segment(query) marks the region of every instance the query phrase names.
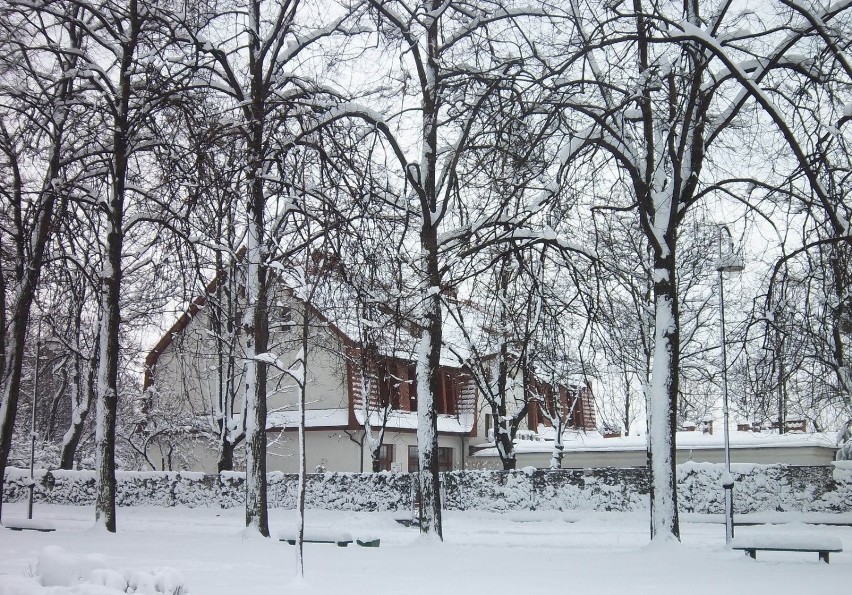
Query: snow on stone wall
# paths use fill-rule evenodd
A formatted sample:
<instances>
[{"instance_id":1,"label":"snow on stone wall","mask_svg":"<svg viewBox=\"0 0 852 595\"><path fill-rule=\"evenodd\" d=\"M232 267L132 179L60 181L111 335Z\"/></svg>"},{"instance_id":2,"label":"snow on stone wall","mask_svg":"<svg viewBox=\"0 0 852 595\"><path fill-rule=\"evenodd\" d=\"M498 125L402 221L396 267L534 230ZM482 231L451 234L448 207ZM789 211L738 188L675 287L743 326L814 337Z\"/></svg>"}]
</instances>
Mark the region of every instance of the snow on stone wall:
<instances>
[{"instance_id":1,"label":"snow on stone wall","mask_svg":"<svg viewBox=\"0 0 852 595\"><path fill-rule=\"evenodd\" d=\"M613 468L549 470L530 468L514 471L459 471L442 474L444 508L451 510L513 511L522 510L572 510L619 511L648 509L648 475L644 468L618 469ZM839 462L831 466L733 465L735 512L742 513L777 511L824 512L852 512L852 462ZM244 506L245 474L232 472L216 475L182 472L118 472L118 506L218 506L228 508ZM306 506L314 509L373 511L411 511L413 483L411 474L382 473L346 473L309 474L307 483ZM680 511L717 514L723 512L722 464L688 463L678 466L678 498ZM36 501L61 504L92 505L95 499L95 474L90 471L57 471L38 470L35 475ZM271 472L268 477L268 498L271 507L295 508L297 476ZM21 501L28 497L29 471L8 467L4 483L4 502Z\"/></svg>"},{"instance_id":2,"label":"snow on stone wall","mask_svg":"<svg viewBox=\"0 0 852 595\"><path fill-rule=\"evenodd\" d=\"M184 506L191 507L217 505L223 508L243 507L245 500L245 474L234 472L211 475L193 472L118 472L117 477L117 506ZM332 473L309 475L306 487L306 506L315 509L379 511L411 509L410 491L411 479L409 475L383 472L374 474ZM38 470L35 474L35 497L37 502L78 505L93 505L95 501L95 475L93 471ZM271 507L296 508L297 476L275 472L268 475L268 500ZM28 496L29 470L7 468L4 484L4 502L25 501Z\"/></svg>"},{"instance_id":3,"label":"snow on stone wall","mask_svg":"<svg viewBox=\"0 0 852 595\"><path fill-rule=\"evenodd\" d=\"M524 470L510 473L481 471L471 472L456 471L442 474L443 505L446 510L478 510L501 511L529 510L535 506L534 500L533 477L536 471L530 467Z\"/></svg>"},{"instance_id":4,"label":"snow on stone wall","mask_svg":"<svg viewBox=\"0 0 852 595\"><path fill-rule=\"evenodd\" d=\"M636 510L648 507L648 481L644 469L570 469L554 470L529 468L511 472L502 471L454 472L443 474L445 508L452 510L475 510L498 511L521 510Z\"/></svg>"},{"instance_id":5,"label":"snow on stone wall","mask_svg":"<svg viewBox=\"0 0 852 595\"><path fill-rule=\"evenodd\" d=\"M852 508L852 465L840 462L830 466L799 466L732 464L731 469L735 481L734 496L734 508L736 512L743 513L772 511L785 512L849 512ZM723 465L707 463L689 463L678 466L679 497L680 509L685 512L722 513L724 509L724 493L722 486Z\"/></svg>"}]
</instances>

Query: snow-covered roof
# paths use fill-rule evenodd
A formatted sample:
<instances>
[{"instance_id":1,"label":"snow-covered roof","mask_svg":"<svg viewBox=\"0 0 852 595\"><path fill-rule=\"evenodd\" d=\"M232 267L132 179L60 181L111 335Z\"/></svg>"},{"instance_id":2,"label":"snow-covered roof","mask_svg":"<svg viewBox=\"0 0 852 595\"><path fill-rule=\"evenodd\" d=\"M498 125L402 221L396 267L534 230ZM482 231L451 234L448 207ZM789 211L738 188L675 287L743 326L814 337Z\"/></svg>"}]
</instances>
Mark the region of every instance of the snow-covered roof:
<instances>
[{"instance_id":1,"label":"snow-covered roof","mask_svg":"<svg viewBox=\"0 0 852 595\"><path fill-rule=\"evenodd\" d=\"M360 344L365 333L375 342L380 353L404 360L416 361L420 338L413 323L418 318L417 305L422 298L409 287L407 291L385 296L387 302L372 310L375 321L359 318L362 314L356 306L359 302L358 295L351 286L330 274L316 289L311 298L311 307L335 329L356 345ZM443 314L442 343L440 366L461 367L462 362L459 357L466 358L469 354L464 332L455 318L449 311L448 306L441 309ZM478 313L478 309L468 302L452 300L455 314L463 312L466 320ZM286 276L282 276L278 281L290 290L296 298L301 300L302 291ZM480 332L479 326L466 330L472 341L476 340ZM377 290L371 296L375 304L381 297Z\"/></svg>"},{"instance_id":2,"label":"snow-covered roof","mask_svg":"<svg viewBox=\"0 0 852 595\"><path fill-rule=\"evenodd\" d=\"M460 413L458 416L438 414L437 419L438 433L468 433L473 429L474 417L472 413ZM386 425L386 429L398 429L417 430L417 413L397 410L391 410ZM380 412L370 411L370 422L375 427L381 426ZM362 411L356 410L355 415L360 425L364 423L364 415Z\"/></svg>"},{"instance_id":3,"label":"snow-covered roof","mask_svg":"<svg viewBox=\"0 0 852 595\"><path fill-rule=\"evenodd\" d=\"M335 409L305 409L305 428L332 427L347 426L349 421L348 413L348 409L344 408L339 408ZM267 429L274 429L298 427L299 423L299 415L298 411L276 411L268 414L267 419Z\"/></svg>"},{"instance_id":4,"label":"snow-covered roof","mask_svg":"<svg viewBox=\"0 0 852 595\"><path fill-rule=\"evenodd\" d=\"M812 433L784 433L730 431L730 445L732 449L817 447L822 448L837 449L834 432ZM623 437L605 438L595 430L588 432L571 432L563 435L564 452L609 452L642 451L646 450L646 439L645 435ZM677 432L676 436L677 450L723 449L724 441L722 432L711 434L700 432ZM553 448L553 438L543 441L517 440L515 446L516 452L521 453L550 452ZM498 456L495 447L478 450L475 456L488 457Z\"/></svg>"},{"instance_id":5,"label":"snow-covered roof","mask_svg":"<svg viewBox=\"0 0 852 595\"><path fill-rule=\"evenodd\" d=\"M345 427L349 426L349 411L344 407L334 409L305 409L306 428ZM437 418L438 432L443 433L468 433L473 429L474 417L472 413L461 413L457 416L439 414ZM270 412L267 417L267 429L282 429L298 427L299 423L299 416L298 411L287 411ZM391 410L385 427L389 429L416 430L417 426L417 413L395 410ZM371 416L371 422L375 428L381 426L379 412L372 411ZM363 424L363 413L356 410L355 415L359 424Z\"/></svg>"}]
</instances>

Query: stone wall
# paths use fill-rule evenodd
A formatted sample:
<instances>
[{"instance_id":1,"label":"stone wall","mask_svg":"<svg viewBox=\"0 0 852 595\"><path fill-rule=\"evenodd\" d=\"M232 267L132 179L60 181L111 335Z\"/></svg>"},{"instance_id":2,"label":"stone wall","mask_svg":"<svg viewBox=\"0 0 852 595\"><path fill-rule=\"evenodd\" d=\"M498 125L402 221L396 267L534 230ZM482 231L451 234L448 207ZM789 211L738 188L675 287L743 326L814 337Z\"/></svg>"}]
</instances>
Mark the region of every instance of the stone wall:
<instances>
[{"instance_id":1,"label":"stone wall","mask_svg":"<svg viewBox=\"0 0 852 595\"><path fill-rule=\"evenodd\" d=\"M520 510L570 510L626 511L648 509L648 476L645 468L562 469L554 470L527 468L515 471L459 471L442 474L444 507L449 510L513 511ZM852 512L852 462L840 462L832 466L732 465L735 481L735 511L742 513L774 511L823 512ZM119 472L118 477L118 506L219 506L226 509L244 504L244 475L240 473L205 474L168 472ZM403 511L411 509L415 484L409 474L383 472L374 474L336 473L310 474L307 481L306 507L316 509L372 511ZM688 463L678 467L679 507L682 512L719 513L723 512L722 464ZM38 470L35 476L36 501L61 504L92 505L95 500L95 477L92 471L56 471ZM297 476L271 472L269 476L269 502L271 507L295 508ZM29 474L27 470L8 468L4 483L4 502L25 500L28 494Z\"/></svg>"}]
</instances>

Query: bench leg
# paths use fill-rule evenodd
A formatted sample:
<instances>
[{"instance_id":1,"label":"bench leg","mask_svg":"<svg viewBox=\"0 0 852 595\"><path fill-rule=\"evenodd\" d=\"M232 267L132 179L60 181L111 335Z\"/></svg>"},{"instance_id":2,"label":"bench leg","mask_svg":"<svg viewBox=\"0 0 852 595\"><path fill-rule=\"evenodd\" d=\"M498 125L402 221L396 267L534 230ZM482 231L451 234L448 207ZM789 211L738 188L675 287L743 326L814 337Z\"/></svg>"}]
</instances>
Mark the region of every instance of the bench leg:
<instances>
[{"instance_id":1,"label":"bench leg","mask_svg":"<svg viewBox=\"0 0 852 595\"><path fill-rule=\"evenodd\" d=\"M756 559L756 549L746 549L745 551L746 555L750 556L752 559Z\"/></svg>"},{"instance_id":2,"label":"bench leg","mask_svg":"<svg viewBox=\"0 0 852 595\"><path fill-rule=\"evenodd\" d=\"M819 557L820 561L825 562L827 565L829 562L829 552L827 551L820 551L819 553Z\"/></svg>"}]
</instances>

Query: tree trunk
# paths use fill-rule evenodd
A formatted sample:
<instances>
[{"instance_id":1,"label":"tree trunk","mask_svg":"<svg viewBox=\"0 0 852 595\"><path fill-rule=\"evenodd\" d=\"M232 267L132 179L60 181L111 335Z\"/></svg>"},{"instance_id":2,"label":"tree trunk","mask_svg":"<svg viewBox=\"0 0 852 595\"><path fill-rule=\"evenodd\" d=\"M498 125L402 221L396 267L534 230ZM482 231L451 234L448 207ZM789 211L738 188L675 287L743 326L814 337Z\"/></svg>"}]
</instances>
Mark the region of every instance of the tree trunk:
<instances>
[{"instance_id":1,"label":"tree trunk","mask_svg":"<svg viewBox=\"0 0 852 595\"><path fill-rule=\"evenodd\" d=\"M668 254L655 253L654 260L655 281L654 288L655 307L654 348L648 417L649 435L648 465L650 472L651 514L651 539L673 537L679 539L679 522L677 506L675 427L676 429L680 349L679 308L675 272L675 240L670 236L667 240Z\"/></svg>"},{"instance_id":2,"label":"tree trunk","mask_svg":"<svg viewBox=\"0 0 852 595\"><path fill-rule=\"evenodd\" d=\"M304 577L304 539L305 517L306 485L306 457L305 436L306 416L305 407L306 403L307 369L309 338L309 315L307 303L303 311L301 330L301 368L299 372L300 377L297 381L299 393L298 411L299 415L298 443L299 461L299 478L298 483L297 506L299 517L297 544L298 552L297 573L298 577Z\"/></svg>"},{"instance_id":3,"label":"tree trunk","mask_svg":"<svg viewBox=\"0 0 852 595\"><path fill-rule=\"evenodd\" d=\"M267 501L266 462L266 424L267 414L266 391L267 364L256 359L257 355L266 353L268 338L266 334L266 282L258 236L260 227L255 219L250 225L255 226L254 232L255 238L249 240L249 248L248 252L249 264L248 296L251 312L246 311L246 317L251 316L251 326L247 330L247 344L246 395L248 424L246 431L246 527L254 527L262 536L269 537ZM254 211L253 218L259 217L258 211Z\"/></svg>"},{"instance_id":4,"label":"tree trunk","mask_svg":"<svg viewBox=\"0 0 852 595\"><path fill-rule=\"evenodd\" d=\"M497 379L498 406L496 410L495 429L495 440L504 470L515 470L517 462L513 440L513 428L507 417L507 406L508 400L507 389L509 372L508 367L508 346L506 334L506 329L509 328L507 308L508 296L508 289L510 281L509 262L509 255L501 258L501 268L498 281L499 285L497 294L498 320L501 335L500 340Z\"/></svg>"},{"instance_id":5,"label":"tree trunk","mask_svg":"<svg viewBox=\"0 0 852 595\"><path fill-rule=\"evenodd\" d=\"M500 402L496 409L495 432L496 432L495 441L500 458L503 466L503 470L515 470L517 462L513 441L511 424L507 417L505 375L504 377L506 366L504 361L501 357L500 370L500 386L498 390ZM502 356L506 356L503 352Z\"/></svg>"},{"instance_id":6,"label":"tree trunk","mask_svg":"<svg viewBox=\"0 0 852 595\"><path fill-rule=\"evenodd\" d=\"M121 268L123 204L123 191L123 167L117 175L111 205L112 228L107 237L107 260L102 277L101 299L102 323L99 339L99 363L96 408L96 500L95 507L96 523L104 526L108 532L116 532L115 434L118 392L120 301L122 274Z\"/></svg>"},{"instance_id":7,"label":"tree trunk","mask_svg":"<svg viewBox=\"0 0 852 595\"><path fill-rule=\"evenodd\" d=\"M95 363L89 359L87 363L88 369L86 383L84 387L80 387L79 370L79 361L75 354L74 370L72 382L73 391L79 395L80 389L83 388L84 396L78 396L72 407L72 421L71 425L64 435L59 468L65 470L72 470L74 466L74 461L88 415L94 398L95 388Z\"/></svg>"},{"instance_id":8,"label":"tree trunk","mask_svg":"<svg viewBox=\"0 0 852 595\"><path fill-rule=\"evenodd\" d=\"M235 444L227 440L220 441L220 452L217 464L217 472L220 473L224 471L233 471L234 467L234 458Z\"/></svg>"},{"instance_id":9,"label":"tree trunk","mask_svg":"<svg viewBox=\"0 0 852 595\"><path fill-rule=\"evenodd\" d=\"M264 244L265 240L265 199L262 175L264 164L264 126L265 106L262 95L262 64L258 61L259 49L259 38L254 36L249 54L249 67L252 79L252 117L249 123L249 136L248 183L249 187L247 260L248 264L246 321L250 326L246 330L247 341L246 398L248 423L246 441L246 527L254 527L262 536L269 537L266 478L267 364L255 357L266 353L268 349L268 327L267 310L268 292ZM260 18L258 2L252 2L254 26L259 27Z\"/></svg>"},{"instance_id":10,"label":"tree trunk","mask_svg":"<svg viewBox=\"0 0 852 595\"><path fill-rule=\"evenodd\" d=\"M419 178L422 221L420 234L422 271L421 284L421 338L417 362L417 372L419 479L421 506L420 530L424 533L432 534L442 541L442 525L440 487L437 456L438 448L437 417L435 398L438 389L442 332L441 300L440 295L441 276L439 264L439 246L436 221L432 221L438 210L437 189L437 148L438 112L436 83L438 79L439 18L432 18L427 31L427 58L424 66L427 73L422 82L422 154ZM441 0L430 0L435 15L442 4Z\"/></svg>"},{"instance_id":11,"label":"tree trunk","mask_svg":"<svg viewBox=\"0 0 852 595\"><path fill-rule=\"evenodd\" d=\"M500 444L497 451L501 453L501 456L503 470L512 470L516 469L517 461L514 450L514 446L508 430L501 430L500 435ZM509 453L504 456L503 453Z\"/></svg>"},{"instance_id":12,"label":"tree trunk","mask_svg":"<svg viewBox=\"0 0 852 595\"><path fill-rule=\"evenodd\" d=\"M442 540L442 529L440 483L437 455L438 449L437 418L435 399L438 387L442 330L437 253L437 237L434 227L430 224L421 237L428 282L423 289L424 311L422 319L424 323L417 362L417 398L419 469L418 476L421 502L420 521L421 532L433 534Z\"/></svg>"},{"instance_id":13,"label":"tree trunk","mask_svg":"<svg viewBox=\"0 0 852 595\"><path fill-rule=\"evenodd\" d=\"M7 345L3 373L2 397L3 401L0 407L0 482L4 478L12 441L19 399L26 332L30 315L30 308L34 291L30 291L25 284L12 311L12 322ZM0 490L0 519L2 519L2 490Z\"/></svg>"},{"instance_id":14,"label":"tree trunk","mask_svg":"<svg viewBox=\"0 0 852 595\"><path fill-rule=\"evenodd\" d=\"M137 0L128 0L126 36L121 39L122 50L116 99L112 149L113 173L114 177L107 211L108 221L105 262L101 276L101 324L98 353L99 361L96 409L96 524L101 524L110 532L116 532L115 429L117 410L121 312L122 259L127 170L129 161L130 101L133 91L131 82L135 50L138 42L141 26Z\"/></svg>"}]
</instances>

